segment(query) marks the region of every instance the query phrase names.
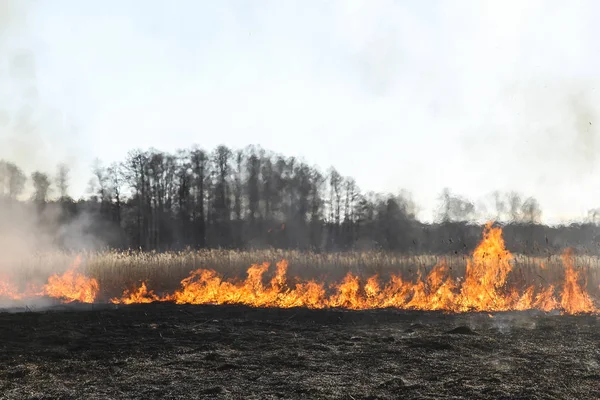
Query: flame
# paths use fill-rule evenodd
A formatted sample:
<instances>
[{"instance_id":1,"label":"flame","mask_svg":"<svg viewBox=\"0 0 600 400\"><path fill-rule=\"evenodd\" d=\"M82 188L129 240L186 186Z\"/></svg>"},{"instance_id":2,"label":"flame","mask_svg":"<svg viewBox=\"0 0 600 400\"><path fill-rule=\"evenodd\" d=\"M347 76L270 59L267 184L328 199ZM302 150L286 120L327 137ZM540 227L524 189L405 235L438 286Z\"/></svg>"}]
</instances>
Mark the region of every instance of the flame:
<instances>
[{"instance_id":1,"label":"flame","mask_svg":"<svg viewBox=\"0 0 600 400\"><path fill-rule=\"evenodd\" d=\"M514 257L505 247L501 229L489 223L484 228L482 241L467 261L464 277L453 277L447 262L443 259L426 274L420 269L413 281L393 274L383 281L378 274L364 279L350 272L340 282L327 285L315 280L305 281L287 278L288 264L286 260L279 261L271 278L267 279L270 263L255 264L249 267L246 279L225 279L212 269L197 269L181 281L181 287L174 292L159 296L149 289L145 281L133 290L125 290L121 296L109 300L116 304L150 303L157 301L167 301L179 304L242 304L254 307L277 307L281 308L304 307L313 309L340 308L356 310L386 308L421 310L439 310L447 312L488 312L537 309L547 312L557 310L567 314L596 313L600 312L586 288L587 284L575 268L572 250L567 250L561 257L564 268L564 281L525 286L515 278L520 276L513 273ZM39 296L47 296L59 299L63 302L77 301L91 303L95 301L99 292L99 281L77 272L82 259L78 257L64 274L50 276L46 284L40 287L30 285L23 292L8 277L0 277L0 297L18 300ZM548 267L540 264L540 271Z\"/></svg>"},{"instance_id":2,"label":"flame","mask_svg":"<svg viewBox=\"0 0 600 400\"><path fill-rule=\"evenodd\" d=\"M322 308L325 297L325 291L323 285L312 281L305 283L298 283L292 290L287 286L286 279L288 264L286 260L281 260L277 265L277 271L267 287L262 282L264 273L269 269L269 262L258 265L253 265L247 270L248 278L239 284L223 281L214 270L196 270L181 282L182 288L171 295L166 296L161 300L173 301L178 304L244 304L257 307L279 307L286 308L300 306L315 308ZM125 304L131 298L125 298L120 301Z\"/></svg>"},{"instance_id":3,"label":"flame","mask_svg":"<svg viewBox=\"0 0 600 400\"><path fill-rule=\"evenodd\" d=\"M558 301L555 299L554 295L555 289L554 285L551 285L543 291L536 295L534 304L532 308L536 308L547 312L558 309L559 305Z\"/></svg>"},{"instance_id":4,"label":"flame","mask_svg":"<svg viewBox=\"0 0 600 400\"><path fill-rule=\"evenodd\" d=\"M448 267L444 259L440 264L436 265L428 275L425 281L421 280L421 275L419 273L417 282L412 289L414 294L408 305L409 308L425 310L449 310L453 309L457 298L455 292L456 284L449 276L448 272Z\"/></svg>"},{"instance_id":5,"label":"flame","mask_svg":"<svg viewBox=\"0 0 600 400\"><path fill-rule=\"evenodd\" d=\"M115 303L129 304L139 302L170 301L180 304L241 304L257 307L290 307L364 309L389 308L424 310L442 310L448 312L463 312L476 311L489 312L536 309L544 311L560 310L569 314L598 312L590 296L578 282L579 276L573 266L573 259L569 251L562 258L565 268L565 278L557 300L557 286L539 287L532 285L521 291L514 287L508 287L509 276L513 269L514 257L505 247L501 229L489 223L484 229L482 241L467 261L465 277L460 281L451 276L449 267L444 259L425 276L419 271L415 281L404 280L400 275L391 275L386 283L382 283L379 276L375 275L365 280L349 272L341 282L328 285L313 280L305 282L289 280L287 276L288 264L286 260L280 261L272 278L265 283L265 277L270 267L269 263L252 265L247 271L247 277L243 280L225 280L213 270L201 269L191 272L190 276L182 280L180 289L160 298L146 288L145 282L137 291L126 291L122 298L111 299Z\"/></svg>"},{"instance_id":6,"label":"flame","mask_svg":"<svg viewBox=\"0 0 600 400\"><path fill-rule=\"evenodd\" d=\"M509 308L510 297L502 295L501 290L512 267L511 263L513 256L505 247L501 228L492 228L489 222L485 228L482 241L475 250L471 259L467 260L466 274L464 283L461 287L458 307L462 311L503 311Z\"/></svg>"},{"instance_id":7,"label":"flame","mask_svg":"<svg viewBox=\"0 0 600 400\"><path fill-rule=\"evenodd\" d=\"M46 284L41 286L29 283L24 291L19 290L18 286L10 279L4 278L0 280L0 298L14 300L23 300L38 297L46 296L58 299L64 303L76 301L87 303L94 303L99 292L99 285L97 280L93 278L89 278L77 271L81 263L81 257L78 256L68 270L61 275L55 274L49 277Z\"/></svg>"},{"instance_id":8,"label":"flame","mask_svg":"<svg viewBox=\"0 0 600 400\"><path fill-rule=\"evenodd\" d=\"M96 279L87 277L77 271L81 262L81 258L79 255L69 269L63 275L54 274L48 278L48 282L44 287L44 294L50 297L60 299L66 303L77 301L85 303L93 303L99 291L99 285Z\"/></svg>"},{"instance_id":9,"label":"flame","mask_svg":"<svg viewBox=\"0 0 600 400\"><path fill-rule=\"evenodd\" d=\"M2 277L4 278L0 278L0 298L6 298L14 300L19 300L24 296L20 292L18 287L7 277Z\"/></svg>"},{"instance_id":10,"label":"flame","mask_svg":"<svg viewBox=\"0 0 600 400\"><path fill-rule=\"evenodd\" d=\"M160 299L151 289L150 292L147 288L146 282L142 282L139 288L132 291L128 290L124 290L122 298L112 298L110 301L115 304L123 304L146 303L151 303L155 301L159 301Z\"/></svg>"},{"instance_id":11,"label":"flame","mask_svg":"<svg viewBox=\"0 0 600 400\"><path fill-rule=\"evenodd\" d=\"M579 278L579 274L575 269L573 265L573 257L572 250L568 249L562 256L562 260L565 267L565 281L563 289L561 293L561 300L560 304L565 311L566 312L571 314L580 313L587 313L597 311L589 295L578 282Z\"/></svg>"}]
</instances>

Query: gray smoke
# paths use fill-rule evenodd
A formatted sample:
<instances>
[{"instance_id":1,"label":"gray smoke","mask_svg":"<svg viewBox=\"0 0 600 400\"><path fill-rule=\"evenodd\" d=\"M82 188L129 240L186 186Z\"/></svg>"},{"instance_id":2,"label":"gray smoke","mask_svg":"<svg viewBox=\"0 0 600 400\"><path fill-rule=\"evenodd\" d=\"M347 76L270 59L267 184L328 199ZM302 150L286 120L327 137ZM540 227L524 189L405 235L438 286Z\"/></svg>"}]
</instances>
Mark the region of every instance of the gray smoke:
<instances>
[{"instance_id":1,"label":"gray smoke","mask_svg":"<svg viewBox=\"0 0 600 400\"><path fill-rule=\"evenodd\" d=\"M35 4L29 1L5 0L0 3L0 158L14 163L21 167L27 175L35 171L41 171L53 175L59 163L67 163L73 171L81 169L75 167L79 158L78 153L76 131L69 123L63 110L57 109L44 99L40 83L39 68L33 36L34 29L31 25L28 16ZM31 186L27 185L26 192L31 192Z\"/></svg>"},{"instance_id":2,"label":"gray smoke","mask_svg":"<svg viewBox=\"0 0 600 400\"><path fill-rule=\"evenodd\" d=\"M66 182L58 185L54 182L58 165L67 165L71 171L76 171L77 149L72 147L73 131L65 124L62 111L54 109L44 102L40 92L39 71L35 47L29 39L33 30L27 15L35 4L29 1L13 0L1 0L0 5L0 156L1 166L17 165L28 180L18 200L29 200L33 192L31 174L37 170L48 175L50 185L49 198L56 198L66 190ZM28 283L43 284L50 274L65 271L75 259L75 254L63 251L64 247L77 248L97 248L103 245L92 235L87 233L90 222L88 216L84 214L70 222L64 223L64 211L60 204L50 203L42 207L32 201L21 202L7 194L8 180L6 169L0 169L0 279L12 278L22 287Z\"/></svg>"}]
</instances>

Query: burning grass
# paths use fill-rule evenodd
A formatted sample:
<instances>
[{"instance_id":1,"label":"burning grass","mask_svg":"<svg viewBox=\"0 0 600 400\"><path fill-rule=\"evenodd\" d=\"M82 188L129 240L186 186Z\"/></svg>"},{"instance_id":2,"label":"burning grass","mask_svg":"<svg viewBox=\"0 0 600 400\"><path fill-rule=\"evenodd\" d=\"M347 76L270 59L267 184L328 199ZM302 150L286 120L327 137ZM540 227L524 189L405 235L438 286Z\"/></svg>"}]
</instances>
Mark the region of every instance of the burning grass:
<instances>
[{"instance_id":1,"label":"burning grass","mask_svg":"<svg viewBox=\"0 0 600 400\"><path fill-rule=\"evenodd\" d=\"M19 286L9 279L0 281L0 298L7 298L11 300L20 300L29 299L37 297L48 297L58 299L65 303L76 301L87 303L93 303L98 295L99 289L98 281L94 278L90 278L78 271L81 263L81 257L77 256L75 260L67 271L62 274L53 274L49 276L46 284L42 285L29 282L25 290L20 290Z\"/></svg>"},{"instance_id":2,"label":"burning grass","mask_svg":"<svg viewBox=\"0 0 600 400\"><path fill-rule=\"evenodd\" d=\"M47 296L69 301L92 302L97 301L127 304L166 301L181 304L242 304L257 307L289 307L362 309L391 308L423 310L441 310L451 312L525 310L534 309L545 311L559 310L571 314L599 312L595 298L599 296L597 260L578 258L569 250L560 257L528 258L513 255L505 248L501 228L485 227L482 241L470 257L399 256L380 253L319 254L281 251L255 252L192 251L173 253L90 253L81 255L87 268L80 272L78 262L61 275L55 274L45 284L22 291L8 279L0 280L0 295L14 299L23 299L36 296ZM49 257L53 262L74 255L60 254ZM270 270L271 262L277 260L274 275ZM268 260L262 264L255 264L257 259ZM34 276L39 267L28 270Z\"/></svg>"}]
</instances>

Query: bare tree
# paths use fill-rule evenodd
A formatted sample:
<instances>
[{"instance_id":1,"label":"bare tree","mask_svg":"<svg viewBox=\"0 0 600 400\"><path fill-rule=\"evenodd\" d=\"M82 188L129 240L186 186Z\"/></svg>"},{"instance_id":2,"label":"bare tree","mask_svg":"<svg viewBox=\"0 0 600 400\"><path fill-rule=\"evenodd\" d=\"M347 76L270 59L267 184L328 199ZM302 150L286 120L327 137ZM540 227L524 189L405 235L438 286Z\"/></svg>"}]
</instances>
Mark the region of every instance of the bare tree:
<instances>
[{"instance_id":1,"label":"bare tree","mask_svg":"<svg viewBox=\"0 0 600 400\"><path fill-rule=\"evenodd\" d=\"M50 189L51 184L47 174L37 171L32 174L31 178L33 183L34 188L33 199L38 205L42 205L46 203L49 195Z\"/></svg>"},{"instance_id":2,"label":"bare tree","mask_svg":"<svg viewBox=\"0 0 600 400\"><path fill-rule=\"evenodd\" d=\"M57 172L56 176L55 181L56 186L59 192L59 195L62 200L68 197L69 175L70 170L66 164L60 163L57 167Z\"/></svg>"},{"instance_id":3,"label":"bare tree","mask_svg":"<svg viewBox=\"0 0 600 400\"><path fill-rule=\"evenodd\" d=\"M506 212L506 203L503 199L501 193L498 191L494 191L492 195L494 200L494 204L496 213L495 218L497 221L501 221L503 219Z\"/></svg>"},{"instance_id":4,"label":"bare tree","mask_svg":"<svg viewBox=\"0 0 600 400\"><path fill-rule=\"evenodd\" d=\"M328 205L329 209L329 245L331 249L338 243L339 237L341 218L341 206L342 194L343 178L333 166L329 171L329 189L330 193Z\"/></svg>"},{"instance_id":5,"label":"bare tree","mask_svg":"<svg viewBox=\"0 0 600 400\"><path fill-rule=\"evenodd\" d=\"M193 198L192 216L194 236L199 247L204 247L206 243L206 225L207 217L205 204L209 204L208 201L207 181L209 180L210 174L208 162L208 157L205 151L195 148L190 154L190 161L192 174Z\"/></svg>"},{"instance_id":6,"label":"bare tree","mask_svg":"<svg viewBox=\"0 0 600 400\"><path fill-rule=\"evenodd\" d=\"M222 145L217 147L213 155L213 160L215 175L214 183L215 187L212 209L215 220L216 235L218 246L227 246L230 239L230 217L231 213L230 200L230 158L232 154L231 150L225 146Z\"/></svg>"},{"instance_id":7,"label":"bare tree","mask_svg":"<svg viewBox=\"0 0 600 400\"><path fill-rule=\"evenodd\" d=\"M595 208L588 211L587 221L592 224L597 225L600 223L600 208Z\"/></svg>"},{"instance_id":8,"label":"bare tree","mask_svg":"<svg viewBox=\"0 0 600 400\"><path fill-rule=\"evenodd\" d=\"M4 196L14 200L22 194L26 180L26 176L18 166L13 163L0 160L0 197Z\"/></svg>"},{"instance_id":9,"label":"bare tree","mask_svg":"<svg viewBox=\"0 0 600 400\"><path fill-rule=\"evenodd\" d=\"M248 202L248 212L250 227L250 231L252 235L256 235L261 231L257 226L257 220L261 219L260 216L260 184L261 162L260 156L254 148L249 148L248 151L246 166L246 187Z\"/></svg>"},{"instance_id":10,"label":"bare tree","mask_svg":"<svg viewBox=\"0 0 600 400\"><path fill-rule=\"evenodd\" d=\"M109 190L114 197L115 203L114 219L120 226L121 222L122 190L124 175L122 164L114 163L107 168L107 176L108 186Z\"/></svg>"},{"instance_id":11,"label":"bare tree","mask_svg":"<svg viewBox=\"0 0 600 400\"><path fill-rule=\"evenodd\" d=\"M442 204L438 215L442 222L465 222L471 220L475 213L475 207L473 203L459 196L452 195L449 189L445 188L440 197Z\"/></svg>"},{"instance_id":12,"label":"bare tree","mask_svg":"<svg viewBox=\"0 0 600 400\"><path fill-rule=\"evenodd\" d=\"M540 206L537 200L533 197L529 197L524 202L521 207L521 221L528 224L536 224L540 222L542 213Z\"/></svg>"},{"instance_id":13,"label":"bare tree","mask_svg":"<svg viewBox=\"0 0 600 400\"><path fill-rule=\"evenodd\" d=\"M92 168L93 176L93 186L95 189L100 201L103 206L110 201L110 193L108 173L107 170L99 159L96 159L93 164Z\"/></svg>"},{"instance_id":14,"label":"bare tree","mask_svg":"<svg viewBox=\"0 0 600 400\"><path fill-rule=\"evenodd\" d=\"M521 220L522 202L521 197L518 193L513 191L507 195L508 211L509 217L511 222L520 222Z\"/></svg>"}]
</instances>

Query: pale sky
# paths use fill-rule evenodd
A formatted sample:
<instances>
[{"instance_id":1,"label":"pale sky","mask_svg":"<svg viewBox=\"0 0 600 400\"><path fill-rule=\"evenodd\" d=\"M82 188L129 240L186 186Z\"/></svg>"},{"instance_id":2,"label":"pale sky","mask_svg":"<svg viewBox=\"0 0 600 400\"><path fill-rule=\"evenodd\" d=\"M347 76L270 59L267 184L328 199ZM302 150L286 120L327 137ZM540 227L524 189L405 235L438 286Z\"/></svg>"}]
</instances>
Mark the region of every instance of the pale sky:
<instances>
[{"instance_id":1,"label":"pale sky","mask_svg":"<svg viewBox=\"0 0 600 400\"><path fill-rule=\"evenodd\" d=\"M39 1L0 0L0 157L18 162L27 172L40 167L53 172L57 162L66 161L74 167L71 191L75 198L85 193L92 161L96 156L107 162L123 160L128 150L153 147L168 151L197 144L208 150L222 144L238 148L252 143L288 156L300 157L324 170L333 165L344 175L355 177L362 190L387 191L409 190L421 208L420 218L429 220L444 186L478 203L494 190L515 190L539 200L546 223L586 217L587 210L600 206L599 132L600 30L597 19L600 3L593 1L359 1L277 0L199 1L117 0L87 1L67 0Z\"/></svg>"}]
</instances>

